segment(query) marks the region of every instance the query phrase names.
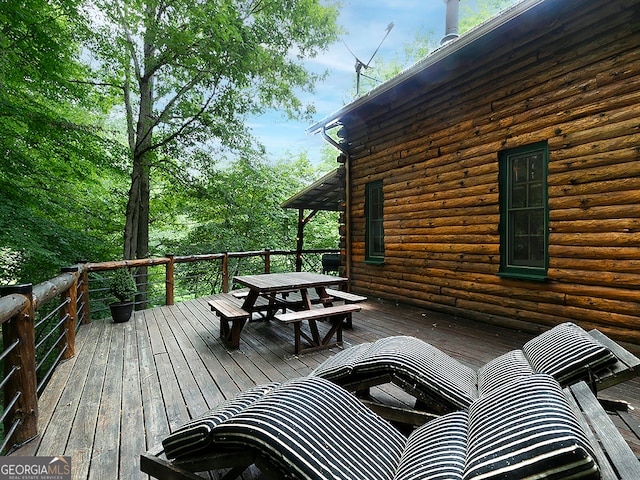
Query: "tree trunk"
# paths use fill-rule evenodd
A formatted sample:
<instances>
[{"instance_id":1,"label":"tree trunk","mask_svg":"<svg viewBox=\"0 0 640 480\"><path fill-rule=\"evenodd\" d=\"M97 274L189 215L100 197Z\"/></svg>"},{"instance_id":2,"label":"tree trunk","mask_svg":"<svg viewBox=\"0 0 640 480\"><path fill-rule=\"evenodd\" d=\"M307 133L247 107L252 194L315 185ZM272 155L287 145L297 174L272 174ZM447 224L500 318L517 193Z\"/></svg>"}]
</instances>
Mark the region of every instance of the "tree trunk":
<instances>
[{"instance_id":1,"label":"tree trunk","mask_svg":"<svg viewBox=\"0 0 640 480\"><path fill-rule=\"evenodd\" d=\"M149 224L150 182L149 170L150 169L148 160L143 165L140 186L141 193L138 220L138 238L136 252L136 256L140 259L148 257ZM136 310L142 310L146 309L148 285L148 266L140 266L137 270L136 278L138 279L137 285L138 293L136 297ZM150 156L149 152L142 157L145 158Z\"/></svg>"},{"instance_id":2,"label":"tree trunk","mask_svg":"<svg viewBox=\"0 0 640 480\"><path fill-rule=\"evenodd\" d=\"M131 184L127 206L124 236L124 259L146 258L148 254L149 220L149 201L150 193L149 162L147 154L134 157L133 168L131 176ZM137 268L136 279L138 294L136 298L136 309L144 309L146 305L147 281L147 266Z\"/></svg>"},{"instance_id":3,"label":"tree trunk","mask_svg":"<svg viewBox=\"0 0 640 480\"><path fill-rule=\"evenodd\" d=\"M132 155L133 164L127 209L124 236L124 259L146 258L148 254L149 228L150 179L150 173L154 152L152 148L154 122L153 121L153 106L154 102L153 93L154 79L152 75L147 76L141 71L141 75L137 79L139 84L140 100L138 118ZM145 309L147 300L147 267L138 267L136 278L138 293L136 297L136 310ZM151 57L151 50L150 45L145 39L145 64Z\"/></svg>"},{"instance_id":4,"label":"tree trunk","mask_svg":"<svg viewBox=\"0 0 640 480\"><path fill-rule=\"evenodd\" d=\"M139 218L141 191L140 192L141 172L140 164L134 158L133 167L131 175L131 184L126 211L125 227L124 234L124 251L123 253L124 259L134 259L137 250Z\"/></svg>"}]
</instances>

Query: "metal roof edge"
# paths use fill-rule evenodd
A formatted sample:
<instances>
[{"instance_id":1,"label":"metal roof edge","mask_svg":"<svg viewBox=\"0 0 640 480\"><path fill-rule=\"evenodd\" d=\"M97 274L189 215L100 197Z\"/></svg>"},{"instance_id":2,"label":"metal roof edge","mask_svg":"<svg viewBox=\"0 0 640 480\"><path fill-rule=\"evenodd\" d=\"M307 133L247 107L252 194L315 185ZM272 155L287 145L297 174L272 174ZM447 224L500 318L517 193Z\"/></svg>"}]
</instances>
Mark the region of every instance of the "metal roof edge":
<instances>
[{"instance_id":1,"label":"metal roof edge","mask_svg":"<svg viewBox=\"0 0 640 480\"><path fill-rule=\"evenodd\" d=\"M506 9L457 38L446 43L388 81L372 89L368 92L307 128L305 132L310 135L314 135L338 122L341 117L355 110L399 85L455 53L465 48L496 29L512 21L519 16L547 0L522 0L522 1Z\"/></svg>"},{"instance_id":2,"label":"metal roof edge","mask_svg":"<svg viewBox=\"0 0 640 480\"><path fill-rule=\"evenodd\" d=\"M340 167L338 167L331 171L309 185L305 188L281 203L281 208L297 208L290 205L294 204L298 200L316 189L323 184L330 182L339 177L340 171Z\"/></svg>"}]
</instances>

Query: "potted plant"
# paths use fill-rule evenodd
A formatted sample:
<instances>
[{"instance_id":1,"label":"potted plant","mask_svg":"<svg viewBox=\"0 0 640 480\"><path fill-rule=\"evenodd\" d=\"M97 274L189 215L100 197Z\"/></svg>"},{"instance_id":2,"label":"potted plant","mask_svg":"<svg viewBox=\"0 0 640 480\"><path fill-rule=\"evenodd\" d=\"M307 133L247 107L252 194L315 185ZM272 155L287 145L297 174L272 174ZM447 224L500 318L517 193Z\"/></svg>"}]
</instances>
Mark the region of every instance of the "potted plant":
<instances>
[{"instance_id":1,"label":"potted plant","mask_svg":"<svg viewBox=\"0 0 640 480\"><path fill-rule=\"evenodd\" d=\"M122 268L115 271L110 280L109 285L109 293L115 297L118 301L110 304L111 313L115 323L125 322L130 319L133 309L134 304L133 299L137 291L136 283L130 271L126 268Z\"/></svg>"}]
</instances>

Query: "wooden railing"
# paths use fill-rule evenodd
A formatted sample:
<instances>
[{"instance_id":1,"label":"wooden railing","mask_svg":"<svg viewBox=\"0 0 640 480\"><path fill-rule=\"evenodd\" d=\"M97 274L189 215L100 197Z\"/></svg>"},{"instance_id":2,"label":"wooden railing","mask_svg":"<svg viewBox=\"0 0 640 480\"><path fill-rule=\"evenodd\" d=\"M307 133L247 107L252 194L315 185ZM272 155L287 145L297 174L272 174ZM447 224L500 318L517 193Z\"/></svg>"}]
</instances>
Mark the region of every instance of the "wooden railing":
<instances>
[{"instance_id":1,"label":"wooden railing","mask_svg":"<svg viewBox=\"0 0 640 480\"><path fill-rule=\"evenodd\" d=\"M4 394L4 407L0 420L3 430L0 452L5 453L15 446L21 445L37 435L38 411L38 398L57 365L75 354L75 334L80 326L107 315L109 301L104 273L122 268L135 269L138 282L139 295L136 299L137 309L164 304L169 305L182 300L229 290L234 275L293 270L321 271L321 254L337 252L327 249L323 250L305 250L300 257L293 251L261 251L182 256L169 255L165 257L97 263L88 262L65 268L57 277L34 286L30 284L0 287L0 321L3 337L3 347L0 359L3 364L3 376L0 385ZM205 265L200 270L194 265Z\"/></svg>"}]
</instances>

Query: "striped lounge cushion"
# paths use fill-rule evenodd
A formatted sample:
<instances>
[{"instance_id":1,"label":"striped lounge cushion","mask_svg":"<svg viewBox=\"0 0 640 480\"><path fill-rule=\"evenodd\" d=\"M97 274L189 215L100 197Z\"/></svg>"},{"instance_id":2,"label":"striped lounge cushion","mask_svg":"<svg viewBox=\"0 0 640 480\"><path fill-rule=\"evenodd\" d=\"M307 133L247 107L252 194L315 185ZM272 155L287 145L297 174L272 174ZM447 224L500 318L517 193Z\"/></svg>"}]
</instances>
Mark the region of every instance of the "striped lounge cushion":
<instances>
[{"instance_id":1,"label":"striped lounge cushion","mask_svg":"<svg viewBox=\"0 0 640 480\"><path fill-rule=\"evenodd\" d=\"M571 384L581 379L588 379L588 369L596 371L600 368L615 362L616 358L611 351L574 323L568 322L559 325L543 333L526 343L523 347L523 352L536 372L550 374L563 385Z\"/></svg>"},{"instance_id":2,"label":"striped lounge cushion","mask_svg":"<svg viewBox=\"0 0 640 480\"><path fill-rule=\"evenodd\" d=\"M184 425L163 440L163 447L167 458L175 458L197 454L211 446L212 442L212 431L219 424L242 411L275 389L280 383L273 383L258 386L239 393L231 399L224 402L206 414Z\"/></svg>"},{"instance_id":3,"label":"striped lounge cushion","mask_svg":"<svg viewBox=\"0 0 640 480\"><path fill-rule=\"evenodd\" d=\"M535 374L522 378L497 389L474 403L469 410L468 444L464 480L547 479L599 479L599 473L589 442L564 396L560 386L550 375Z\"/></svg>"},{"instance_id":4,"label":"striped lounge cushion","mask_svg":"<svg viewBox=\"0 0 640 480\"><path fill-rule=\"evenodd\" d=\"M515 380L534 373L532 368L521 350L513 350L502 355L487 363L478 370L478 389L480 397L484 396L493 390Z\"/></svg>"},{"instance_id":5,"label":"striped lounge cushion","mask_svg":"<svg viewBox=\"0 0 640 480\"><path fill-rule=\"evenodd\" d=\"M477 386L477 374L475 370L463 364L437 348L417 338L408 336L396 336L381 339L375 342L354 365L353 372L359 377L374 376L389 373L393 381L423 400L429 402L432 398L442 405L444 411L453 411L466 408L478 397Z\"/></svg>"},{"instance_id":6,"label":"striped lounge cushion","mask_svg":"<svg viewBox=\"0 0 640 480\"><path fill-rule=\"evenodd\" d=\"M394 480L461 480L464 471L467 440L467 412L459 411L442 416L420 427L411 434L404 449Z\"/></svg>"},{"instance_id":7,"label":"striped lounge cushion","mask_svg":"<svg viewBox=\"0 0 640 480\"><path fill-rule=\"evenodd\" d=\"M357 361L364 355L366 355L366 351L371 347L372 343L363 343L345 349L328 358L318 366L315 370L311 372L309 376L316 376L338 382L342 379L349 378L353 373L353 369Z\"/></svg>"},{"instance_id":8,"label":"striped lounge cushion","mask_svg":"<svg viewBox=\"0 0 640 480\"><path fill-rule=\"evenodd\" d=\"M249 447L256 450L264 461L269 462L287 478L322 480L326 479L391 480L407 440L391 425L366 407L350 393L329 381L318 377L304 377L282 384L278 389L254 403L243 411L217 426L212 432L214 444L223 447Z\"/></svg>"}]
</instances>

